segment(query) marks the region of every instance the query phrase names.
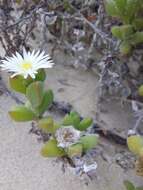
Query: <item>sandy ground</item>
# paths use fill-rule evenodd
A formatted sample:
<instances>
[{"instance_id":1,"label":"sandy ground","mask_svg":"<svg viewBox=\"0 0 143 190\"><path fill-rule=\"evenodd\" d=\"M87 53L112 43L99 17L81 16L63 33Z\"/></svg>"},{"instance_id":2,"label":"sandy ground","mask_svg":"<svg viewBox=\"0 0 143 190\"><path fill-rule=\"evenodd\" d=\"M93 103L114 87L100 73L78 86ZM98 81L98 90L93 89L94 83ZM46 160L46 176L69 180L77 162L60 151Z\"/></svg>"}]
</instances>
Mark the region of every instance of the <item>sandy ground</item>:
<instances>
[{"instance_id":1,"label":"sandy ground","mask_svg":"<svg viewBox=\"0 0 143 190\"><path fill-rule=\"evenodd\" d=\"M0 97L0 166L1 169L0 174L0 190L73 190L113 190L124 190L123 180L127 179L133 181L137 185L143 185L142 178L136 176L133 170L124 171L120 166L115 163L109 163L100 158L98 162L97 179L94 180L87 186L76 176L72 172L68 170L64 174L62 171L60 165L56 164L53 159L44 159L39 153L42 144L38 142L36 135L28 134L30 127L30 123L27 124L23 123L14 123L9 117L7 113L11 106L15 104L14 100L10 97L3 94ZM55 99L59 101L63 101L71 103L80 114L84 116L91 116L95 119L96 105L96 101L97 79L95 75L90 72L87 72L57 65L56 67L48 71L46 86L53 89L55 93ZM105 128L109 128L111 129L118 128L118 131L125 134L125 131L132 126L132 118L127 105L123 110L119 102L113 103L106 103L105 107L107 111L101 116L105 124ZM114 156L115 152L118 147L110 143L103 142L103 148L108 155ZM5 82L6 80L6 75L2 75Z\"/></svg>"}]
</instances>

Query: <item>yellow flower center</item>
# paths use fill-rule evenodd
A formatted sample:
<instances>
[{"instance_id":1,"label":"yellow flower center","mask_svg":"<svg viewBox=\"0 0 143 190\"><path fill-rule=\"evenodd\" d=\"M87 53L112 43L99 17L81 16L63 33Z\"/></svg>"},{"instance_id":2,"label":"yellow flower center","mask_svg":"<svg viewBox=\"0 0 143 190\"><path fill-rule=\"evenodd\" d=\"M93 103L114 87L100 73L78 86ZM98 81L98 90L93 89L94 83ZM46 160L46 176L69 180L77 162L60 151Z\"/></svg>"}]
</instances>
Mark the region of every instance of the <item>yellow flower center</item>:
<instances>
[{"instance_id":1,"label":"yellow flower center","mask_svg":"<svg viewBox=\"0 0 143 190\"><path fill-rule=\"evenodd\" d=\"M23 70L28 70L32 68L32 63L27 61L28 62L23 62L22 65L21 65Z\"/></svg>"},{"instance_id":2,"label":"yellow flower center","mask_svg":"<svg viewBox=\"0 0 143 190\"><path fill-rule=\"evenodd\" d=\"M68 131L65 132L67 133L64 133L63 137L65 141L66 141L71 138L73 138L73 133L72 133Z\"/></svg>"}]
</instances>

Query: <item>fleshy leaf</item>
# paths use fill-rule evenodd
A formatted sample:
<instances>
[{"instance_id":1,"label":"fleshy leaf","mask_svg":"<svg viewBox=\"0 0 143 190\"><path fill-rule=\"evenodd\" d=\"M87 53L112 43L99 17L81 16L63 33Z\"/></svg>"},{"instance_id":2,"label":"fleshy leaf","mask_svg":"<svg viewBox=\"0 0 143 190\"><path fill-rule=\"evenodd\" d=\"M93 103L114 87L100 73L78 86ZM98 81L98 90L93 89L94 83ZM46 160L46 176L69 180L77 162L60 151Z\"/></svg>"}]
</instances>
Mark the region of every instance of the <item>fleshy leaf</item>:
<instances>
[{"instance_id":1,"label":"fleshy leaf","mask_svg":"<svg viewBox=\"0 0 143 190\"><path fill-rule=\"evenodd\" d=\"M42 118L41 121L40 119L38 125L40 129L42 129L44 132L49 133L53 133L51 134L55 133L55 132L60 126L58 124L54 124L53 118L51 117L44 117L46 118Z\"/></svg>"},{"instance_id":2,"label":"fleshy leaf","mask_svg":"<svg viewBox=\"0 0 143 190\"><path fill-rule=\"evenodd\" d=\"M44 132L49 133L53 133L53 128L54 122L52 117L44 117L46 118L42 118L41 121L40 119L38 125L40 129L42 129Z\"/></svg>"},{"instance_id":3,"label":"fleshy leaf","mask_svg":"<svg viewBox=\"0 0 143 190\"><path fill-rule=\"evenodd\" d=\"M46 73L44 69L40 69L39 68L38 73L35 78L36 81L44 81L46 78Z\"/></svg>"},{"instance_id":4,"label":"fleshy leaf","mask_svg":"<svg viewBox=\"0 0 143 190\"><path fill-rule=\"evenodd\" d=\"M73 121L73 125L76 129L77 128L80 122L80 117L78 113L76 112L70 112L70 117L71 115Z\"/></svg>"},{"instance_id":5,"label":"fleshy leaf","mask_svg":"<svg viewBox=\"0 0 143 190\"><path fill-rule=\"evenodd\" d=\"M134 18L133 25L137 30L142 30L143 28L143 18L136 18L135 20Z\"/></svg>"},{"instance_id":6,"label":"fleshy leaf","mask_svg":"<svg viewBox=\"0 0 143 190\"><path fill-rule=\"evenodd\" d=\"M122 39L122 34L120 30L120 27L118 26L113 26L111 30L111 31L113 35L113 36L117 37L117 38L122 40L123 38Z\"/></svg>"},{"instance_id":7,"label":"fleshy leaf","mask_svg":"<svg viewBox=\"0 0 143 190\"><path fill-rule=\"evenodd\" d=\"M135 46L141 43L143 43L143 32L136 32L132 37L130 40L130 43Z\"/></svg>"},{"instance_id":8,"label":"fleshy leaf","mask_svg":"<svg viewBox=\"0 0 143 190\"><path fill-rule=\"evenodd\" d=\"M98 144L99 136L95 134L90 134L92 135L87 135L80 138L80 142L82 143L84 152L86 152L91 149L93 148Z\"/></svg>"},{"instance_id":9,"label":"fleshy leaf","mask_svg":"<svg viewBox=\"0 0 143 190\"><path fill-rule=\"evenodd\" d=\"M71 125L76 128L78 128L78 126L80 122L80 117L78 113L76 112L70 112L70 114L68 114L64 117L62 125L63 124L65 126Z\"/></svg>"},{"instance_id":10,"label":"fleshy leaf","mask_svg":"<svg viewBox=\"0 0 143 190\"><path fill-rule=\"evenodd\" d=\"M116 7L117 7L121 15L122 13L124 15L125 14L125 10L127 2L127 0L116 0L115 3L116 3Z\"/></svg>"},{"instance_id":11,"label":"fleshy leaf","mask_svg":"<svg viewBox=\"0 0 143 190\"><path fill-rule=\"evenodd\" d=\"M48 141L43 147L41 151L42 156L47 157L60 157L65 155L65 153L63 149L58 147L57 146L57 141L54 139L52 139Z\"/></svg>"},{"instance_id":12,"label":"fleshy leaf","mask_svg":"<svg viewBox=\"0 0 143 190\"><path fill-rule=\"evenodd\" d=\"M134 136L130 136L127 138L127 142L129 150L133 153L139 155L140 153L141 148L143 148L143 137L142 137L139 135L132 135Z\"/></svg>"},{"instance_id":13,"label":"fleshy leaf","mask_svg":"<svg viewBox=\"0 0 143 190\"><path fill-rule=\"evenodd\" d=\"M49 89L50 90L48 90L44 93L42 102L40 106L36 108L36 112L37 111L39 115L41 115L52 105L54 97L53 92L53 91Z\"/></svg>"},{"instance_id":14,"label":"fleshy leaf","mask_svg":"<svg viewBox=\"0 0 143 190\"><path fill-rule=\"evenodd\" d=\"M18 75L12 78L10 76L9 81L10 87L17 92L19 92L25 94L26 93L26 89L29 84L32 83L33 79L32 81L32 78L24 79L24 77L20 75Z\"/></svg>"},{"instance_id":15,"label":"fleshy leaf","mask_svg":"<svg viewBox=\"0 0 143 190\"><path fill-rule=\"evenodd\" d=\"M26 96L30 102L31 104L34 108L40 106L42 102L44 94L43 86L43 82L37 81L32 83L31 83L26 90Z\"/></svg>"},{"instance_id":16,"label":"fleshy leaf","mask_svg":"<svg viewBox=\"0 0 143 190\"><path fill-rule=\"evenodd\" d=\"M16 0L16 3L20 5L22 1L23 0Z\"/></svg>"},{"instance_id":17,"label":"fleshy leaf","mask_svg":"<svg viewBox=\"0 0 143 190\"><path fill-rule=\"evenodd\" d=\"M128 19L128 23L132 23L131 22L134 18L136 13L139 9L140 8L139 5L139 1L137 0L127 0L126 10L126 14Z\"/></svg>"},{"instance_id":18,"label":"fleshy leaf","mask_svg":"<svg viewBox=\"0 0 143 190\"><path fill-rule=\"evenodd\" d=\"M71 116L68 114L64 117L62 124L62 125L67 126L69 125L73 125L73 121Z\"/></svg>"},{"instance_id":19,"label":"fleshy leaf","mask_svg":"<svg viewBox=\"0 0 143 190\"><path fill-rule=\"evenodd\" d=\"M29 77L26 79L24 79L24 77L20 75L18 75L12 78L10 76L9 81L10 87L17 92L23 93L24 94L26 93L26 89L32 82L37 81L44 81L46 77L46 74L44 69L40 69L38 72L38 74L37 74L35 79L34 80L30 77Z\"/></svg>"},{"instance_id":20,"label":"fleshy leaf","mask_svg":"<svg viewBox=\"0 0 143 190\"><path fill-rule=\"evenodd\" d=\"M143 85L141 85L138 90L138 92L139 96L143 96Z\"/></svg>"},{"instance_id":21,"label":"fleshy leaf","mask_svg":"<svg viewBox=\"0 0 143 190\"><path fill-rule=\"evenodd\" d=\"M72 145L69 147L68 146L67 153L69 157L80 156L82 155L83 149L82 144L79 143Z\"/></svg>"},{"instance_id":22,"label":"fleshy leaf","mask_svg":"<svg viewBox=\"0 0 143 190\"><path fill-rule=\"evenodd\" d=\"M122 55L127 55L131 53L132 47L128 42L124 41L123 41L120 46L120 51Z\"/></svg>"},{"instance_id":23,"label":"fleshy leaf","mask_svg":"<svg viewBox=\"0 0 143 190\"><path fill-rule=\"evenodd\" d=\"M106 0L105 2L105 6L107 13L111 16L119 16L119 14L114 0Z\"/></svg>"},{"instance_id":24,"label":"fleshy leaf","mask_svg":"<svg viewBox=\"0 0 143 190\"><path fill-rule=\"evenodd\" d=\"M134 186L130 181L126 180L125 179L124 184L127 190L136 190Z\"/></svg>"},{"instance_id":25,"label":"fleshy leaf","mask_svg":"<svg viewBox=\"0 0 143 190\"><path fill-rule=\"evenodd\" d=\"M12 108L10 112L9 110L9 113L12 119L18 122L29 121L30 121L36 118L36 116L31 110L24 106L16 106Z\"/></svg>"},{"instance_id":26,"label":"fleshy leaf","mask_svg":"<svg viewBox=\"0 0 143 190\"><path fill-rule=\"evenodd\" d=\"M111 31L114 36L122 40L124 40L130 37L134 32L132 25L123 25L121 26L116 26L112 27L112 30Z\"/></svg>"},{"instance_id":27,"label":"fleshy leaf","mask_svg":"<svg viewBox=\"0 0 143 190\"><path fill-rule=\"evenodd\" d=\"M78 130L83 131L87 129L89 127L90 127L93 122L94 121L90 118L86 118L84 119L80 122L78 126Z\"/></svg>"}]
</instances>

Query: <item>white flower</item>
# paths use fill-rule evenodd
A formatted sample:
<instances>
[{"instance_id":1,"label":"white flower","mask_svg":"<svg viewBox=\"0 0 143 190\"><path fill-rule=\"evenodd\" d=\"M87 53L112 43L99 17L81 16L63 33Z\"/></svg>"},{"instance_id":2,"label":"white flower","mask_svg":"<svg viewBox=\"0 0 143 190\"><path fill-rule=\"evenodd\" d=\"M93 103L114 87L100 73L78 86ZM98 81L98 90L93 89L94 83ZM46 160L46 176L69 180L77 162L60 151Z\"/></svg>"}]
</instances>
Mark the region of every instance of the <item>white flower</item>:
<instances>
[{"instance_id":1,"label":"white flower","mask_svg":"<svg viewBox=\"0 0 143 190\"><path fill-rule=\"evenodd\" d=\"M0 64L0 67L2 67L2 70L8 70L6 71L11 72L14 74L10 77L13 77L17 75L21 75L25 77L23 78L27 78L29 75L33 78L35 78L35 74L37 74L38 69L45 68L52 68L53 64L54 64L49 55L45 55L45 54L44 50L43 52L37 51L36 53L33 49L32 53L28 52L27 53L25 49L23 49L23 55L20 55L17 51L16 54L11 56L12 57L6 57L5 60L2 60L2 64Z\"/></svg>"},{"instance_id":2,"label":"white flower","mask_svg":"<svg viewBox=\"0 0 143 190\"><path fill-rule=\"evenodd\" d=\"M75 143L78 142L78 141L80 137L80 131L76 130L73 126L63 126L57 130L55 135L57 140L58 144L59 147L66 148Z\"/></svg>"}]
</instances>

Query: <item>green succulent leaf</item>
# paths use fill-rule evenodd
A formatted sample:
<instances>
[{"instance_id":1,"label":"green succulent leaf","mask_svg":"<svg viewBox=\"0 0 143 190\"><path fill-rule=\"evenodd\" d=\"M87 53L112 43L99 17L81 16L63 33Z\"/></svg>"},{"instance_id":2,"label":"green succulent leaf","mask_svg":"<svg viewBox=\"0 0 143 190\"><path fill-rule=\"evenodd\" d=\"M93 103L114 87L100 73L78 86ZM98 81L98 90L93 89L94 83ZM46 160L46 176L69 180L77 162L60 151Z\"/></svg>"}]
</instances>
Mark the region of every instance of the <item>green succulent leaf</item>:
<instances>
[{"instance_id":1,"label":"green succulent leaf","mask_svg":"<svg viewBox=\"0 0 143 190\"><path fill-rule=\"evenodd\" d=\"M131 23L134 18L140 7L139 6L139 0L127 0L126 10L126 14L127 16L126 17L128 21L128 23Z\"/></svg>"},{"instance_id":2,"label":"green succulent leaf","mask_svg":"<svg viewBox=\"0 0 143 190\"><path fill-rule=\"evenodd\" d=\"M83 151L83 147L81 143L76 143L78 144L70 145L72 146L68 147L67 152L68 156L71 157L77 156L81 156Z\"/></svg>"},{"instance_id":3,"label":"green succulent leaf","mask_svg":"<svg viewBox=\"0 0 143 190\"><path fill-rule=\"evenodd\" d=\"M138 90L138 92L139 96L143 96L143 85L141 85Z\"/></svg>"},{"instance_id":4,"label":"green succulent leaf","mask_svg":"<svg viewBox=\"0 0 143 190\"><path fill-rule=\"evenodd\" d=\"M41 151L41 155L45 157L61 157L65 155L65 151L61 148L57 147L57 141L54 139L52 139L48 141L43 147Z\"/></svg>"},{"instance_id":5,"label":"green succulent leaf","mask_svg":"<svg viewBox=\"0 0 143 190\"><path fill-rule=\"evenodd\" d=\"M132 50L132 46L131 45L128 41L123 41L120 46L120 51L122 55L126 55L130 54Z\"/></svg>"},{"instance_id":6,"label":"green succulent leaf","mask_svg":"<svg viewBox=\"0 0 143 190\"><path fill-rule=\"evenodd\" d=\"M122 40L126 40L126 39L130 38L130 36L134 33L133 26L131 25L123 25L121 26L116 26L112 27L111 31L114 36Z\"/></svg>"},{"instance_id":7,"label":"green succulent leaf","mask_svg":"<svg viewBox=\"0 0 143 190\"><path fill-rule=\"evenodd\" d=\"M26 94L26 90L27 88L32 82L37 81L44 81L46 77L46 74L44 69L40 69L37 74L35 79L33 79L30 77L26 78L28 79L23 79L25 78L21 75L18 75L12 78L10 76L9 81L10 87L17 92L19 92L25 94Z\"/></svg>"},{"instance_id":8,"label":"green succulent leaf","mask_svg":"<svg viewBox=\"0 0 143 190\"><path fill-rule=\"evenodd\" d=\"M80 122L80 117L78 113L76 112L70 112L70 117L71 115L73 121L73 125L76 129L77 128Z\"/></svg>"},{"instance_id":9,"label":"green succulent leaf","mask_svg":"<svg viewBox=\"0 0 143 190\"><path fill-rule=\"evenodd\" d=\"M126 188L126 190L143 190L143 186L139 187L135 187L133 183L127 180L126 181L125 179L124 184Z\"/></svg>"},{"instance_id":10,"label":"green succulent leaf","mask_svg":"<svg viewBox=\"0 0 143 190\"><path fill-rule=\"evenodd\" d=\"M17 92L19 92L25 94L26 93L26 89L29 84L33 82L32 78L24 79L24 77L20 75L18 75L12 78L10 76L9 81L10 87Z\"/></svg>"},{"instance_id":11,"label":"green succulent leaf","mask_svg":"<svg viewBox=\"0 0 143 190\"><path fill-rule=\"evenodd\" d=\"M127 0L115 0L115 2L118 12L119 17L123 20L124 20L126 11Z\"/></svg>"},{"instance_id":12,"label":"green succulent leaf","mask_svg":"<svg viewBox=\"0 0 143 190\"><path fill-rule=\"evenodd\" d=\"M83 131L85 130L92 125L93 121L91 118L86 118L84 119L80 122L78 126L78 130Z\"/></svg>"},{"instance_id":13,"label":"green succulent leaf","mask_svg":"<svg viewBox=\"0 0 143 190\"><path fill-rule=\"evenodd\" d=\"M138 90L138 92L139 96L143 96L143 85L141 85Z\"/></svg>"},{"instance_id":14,"label":"green succulent leaf","mask_svg":"<svg viewBox=\"0 0 143 190\"><path fill-rule=\"evenodd\" d=\"M112 27L111 31L113 35L114 36L121 40L120 50L121 54L126 55L130 54L134 46L143 43L143 30L142 32L143 26L143 20L141 12L143 11L143 1L141 0L105 0L105 5L107 12L109 15L114 17L114 16L120 19L123 25L117 26Z\"/></svg>"},{"instance_id":15,"label":"green succulent leaf","mask_svg":"<svg viewBox=\"0 0 143 190\"><path fill-rule=\"evenodd\" d=\"M143 32L137 32L133 35L132 36L131 40L130 38L130 43L135 46L141 43L143 43Z\"/></svg>"},{"instance_id":16,"label":"green succulent leaf","mask_svg":"<svg viewBox=\"0 0 143 190\"><path fill-rule=\"evenodd\" d=\"M42 129L44 132L49 133L53 133L53 130L54 122L52 117L45 117L40 120L39 121L38 125L40 129Z\"/></svg>"},{"instance_id":17,"label":"green succulent leaf","mask_svg":"<svg viewBox=\"0 0 143 190\"><path fill-rule=\"evenodd\" d=\"M95 147L97 146L95 145L97 145L99 140L99 136L95 134L90 134L92 135L87 135L80 138L80 141L83 146L83 151L86 152L91 149Z\"/></svg>"},{"instance_id":18,"label":"green succulent leaf","mask_svg":"<svg viewBox=\"0 0 143 190\"><path fill-rule=\"evenodd\" d=\"M53 91L49 89L50 90L48 90L44 93L42 102L40 106L36 108L36 112L40 115L41 115L52 105L54 97Z\"/></svg>"},{"instance_id":19,"label":"green succulent leaf","mask_svg":"<svg viewBox=\"0 0 143 190\"><path fill-rule=\"evenodd\" d=\"M136 190L136 189L132 183L130 181L126 180L125 179L124 184L127 190Z\"/></svg>"},{"instance_id":20,"label":"green succulent leaf","mask_svg":"<svg viewBox=\"0 0 143 190\"><path fill-rule=\"evenodd\" d=\"M30 121L36 118L36 116L31 110L24 106L14 106L9 112L10 115L12 119L18 122Z\"/></svg>"},{"instance_id":21,"label":"green succulent leaf","mask_svg":"<svg viewBox=\"0 0 143 190\"><path fill-rule=\"evenodd\" d=\"M52 117L45 117L40 120L39 121L38 125L40 129L42 129L44 132L54 134L56 131L60 126L57 124L55 124Z\"/></svg>"},{"instance_id":22,"label":"green succulent leaf","mask_svg":"<svg viewBox=\"0 0 143 190\"><path fill-rule=\"evenodd\" d=\"M105 6L107 13L111 16L120 18L124 24L132 24L133 21L138 12L142 10L141 8L142 2L139 0L106 0L105 2Z\"/></svg>"},{"instance_id":23,"label":"green succulent leaf","mask_svg":"<svg viewBox=\"0 0 143 190\"><path fill-rule=\"evenodd\" d=\"M141 150L143 147L143 137L139 135L131 135L133 136L129 136L127 139L127 144L130 151L135 154L139 155Z\"/></svg>"},{"instance_id":24,"label":"green succulent leaf","mask_svg":"<svg viewBox=\"0 0 143 190\"><path fill-rule=\"evenodd\" d=\"M123 39L122 32L121 34L120 26L116 26L112 27L111 31L114 37L116 37L121 40Z\"/></svg>"},{"instance_id":25,"label":"green succulent leaf","mask_svg":"<svg viewBox=\"0 0 143 190\"><path fill-rule=\"evenodd\" d=\"M62 125L66 126L71 125L73 125L73 121L72 117L68 114L64 117L62 124Z\"/></svg>"},{"instance_id":26,"label":"green succulent leaf","mask_svg":"<svg viewBox=\"0 0 143 190\"><path fill-rule=\"evenodd\" d=\"M30 102L32 106L33 107L35 108L41 105L43 99L44 93L44 91L43 82L39 81L37 81L32 83L27 87L26 92L26 96Z\"/></svg>"},{"instance_id":27,"label":"green succulent leaf","mask_svg":"<svg viewBox=\"0 0 143 190\"><path fill-rule=\"evenodd\" d=\"M123 13L123 15L127 4L127 0L115 0L116 5L119 11Z\"/></svg>"},{"instance_id":28,"label":"green succulent leaf","mask_svg":"<svg viewBox=\"0 0 143 190\"><path fill-rule=\"evenodd\" d=\"M114 17L119 16L118 10L117 9L116 4L114 0L106 0L105 2L105 6L107 13L111 16L116 16Z\"/></svg>"},{"instance_id":29,"label":"green succulent leaf","mask_svg":"<svg viewBox=\"0 0 143 190\"><path fill-rule=\"evenodd\" d=\"M80 122L80 117L78 113L76 112L70 112L70 114L68 114L64 117L62 125L66 126L71 125L76 128L78 128L78 126Z\"/></svg>"},{"instance_id":30,"label":"green succulent leaf","mask_svg":"<svg viewBox=\"0 0 143 190\"><path fill-rule=\"evenodd\" d=\"M37 74L35 78L36 81L44 81L46 78L46 73L44 69L39 69Z\"/></svg>"},{"instance_id":31,"label":"green succulent leaf","mask_svg":"<svg viewBox=\"0 0 143 190\"><path fill-rule=\"evenodd\" d=\"M16 0L16 3L20 5L22 1L23 0Z\"/></svg>"},{"instance_id":32,"label":"green succulent leaf","mask_svg":"<svg viewBox=\"0 0 143 190\"><path fill-rule=\"evenodd\" d=\"M133 22L133 25L136 30L142 30L143 28L143 18L135 18Z\"/></svg>"}]
</instances>

